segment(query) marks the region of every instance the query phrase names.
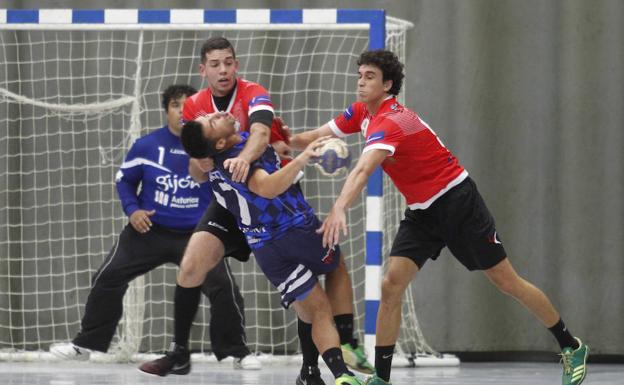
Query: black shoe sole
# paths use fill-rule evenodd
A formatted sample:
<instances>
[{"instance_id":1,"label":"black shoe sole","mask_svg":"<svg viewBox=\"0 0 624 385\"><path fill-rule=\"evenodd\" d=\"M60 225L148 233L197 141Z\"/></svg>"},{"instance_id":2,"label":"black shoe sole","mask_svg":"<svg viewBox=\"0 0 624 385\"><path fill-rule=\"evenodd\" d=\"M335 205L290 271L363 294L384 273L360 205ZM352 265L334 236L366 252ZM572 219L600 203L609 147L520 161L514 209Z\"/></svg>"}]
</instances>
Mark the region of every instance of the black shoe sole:
<instances>
[{"instance_id":1,"label":"black shoe sole","mask_svg":"<svg viewBox=\"0 0 624 385\"><path fill-rule=\"evenodd\" d=\"M182 375L186 375L190 373L191 369L191 365L190 364L185 367L180 369L175 370L171 370L167 372L162 374L155 372L149 372L144 370L139 367L138 370L142 373L152 376L157 376L164 377L168 375L169 374Z\"/></svg>"}]
</instances>

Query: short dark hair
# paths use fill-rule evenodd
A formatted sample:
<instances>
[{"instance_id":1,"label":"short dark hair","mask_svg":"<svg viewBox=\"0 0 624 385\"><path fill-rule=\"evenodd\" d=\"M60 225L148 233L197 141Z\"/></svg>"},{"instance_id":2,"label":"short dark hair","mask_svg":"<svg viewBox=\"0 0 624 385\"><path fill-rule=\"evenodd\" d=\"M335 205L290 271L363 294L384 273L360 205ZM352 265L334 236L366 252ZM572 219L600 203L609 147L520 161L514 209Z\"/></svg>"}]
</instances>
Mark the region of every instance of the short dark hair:
<instances>
[{"instance_id":1,"label":"short dark hair","mask_svg":"<svg viewBox=\"0 0 624 385\"><path fill-rule=\"evenodd\" d=\"M164 90L162 94L162 105L165 111L168 111L168 107L171 100L176 100L184 96L188 97L198 92L197 90L191 86L187 85L178 84L176 85L171 85Z\"/></svg>"},{"instance_id":2,"label":"short dark hair","mask_svg":"<svg viewBox=\"0 0 624 385\"><path fill-rule=\"evenodd\" d=\"M370 51L367 51L361 54L357 62L357 66L366 65L373 65L381 70L383 77L383 81L392 80L393 84L388 93L395 96L399 94L404 76L403 70L404 66L393 52L386 50L374 50Z\"/></svg>"},{"instance_id":3,"label":"short dark hair","mask_svg":"<svg viewBox=\"0 0 624 385\"><path fill-rule=\"evenodd\" d=\"M218 151L215 146L215 142L205 137L203 133L203 127L201 123L197 121L189 121L183 125L181 135L181 142L186 153L192 158L200 158L198 159L214 156Z\"/></svg>"},{"instance_id":4,"label":"short dark hair","mask_svg":"<svg viewBox=\"0 0 624 385\"><path fill-rule=\"evenodd\" d=\"M217 37L212 37L206 40L203 44L201 50L201 62L204 63L206 59L206 54L214 50L219 50L230 49L234 58L236 58L236 56L234 48L230 41L225 38L220 36L215 36Z\"/></svg>"}]
</instances>

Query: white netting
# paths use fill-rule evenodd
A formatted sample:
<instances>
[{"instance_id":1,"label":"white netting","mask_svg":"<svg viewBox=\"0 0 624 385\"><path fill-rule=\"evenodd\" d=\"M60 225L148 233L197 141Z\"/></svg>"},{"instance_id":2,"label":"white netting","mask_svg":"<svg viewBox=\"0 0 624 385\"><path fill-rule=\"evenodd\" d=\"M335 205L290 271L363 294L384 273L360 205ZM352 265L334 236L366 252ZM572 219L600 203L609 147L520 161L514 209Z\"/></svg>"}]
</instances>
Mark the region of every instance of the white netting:
<instances>
[{"instance_id":1,"label":"white netting","mask_svg":"<svg viewBox=\"0 0 624 385\"><path fill-rule=\"evenodd\" d=\"M78 330L92 275L97 270L126 221L118 202L113 177L133 139L163 125L165 119L160 103L160 92L171 83L186 83L202 89L198 68L200 43L209 35L222 35L233 41L240 64L240 75L267 87L278 112L295 132L315 128L333 118L354 100L357 56L368 46L368 30L243 30L213 31L148 30L86 31L48 30L0 31L0 349L27 351L46 350L51 343L70 340ZM134 281L126 296L124 314L113 349L116 359L126 359L136 352L163 352L171 340L175 266L164 266ZM245 300L248 342L251 350L275 354L294 354L298 349L295 315L281 309L279 297L251 259L249 263L230 262ZM364 305L365 209L361 200L350 212L350 237L343 245L353 282L356 301L356 324L362 329ZM323 178L311 167L307 169L303 184L306 196L321 217L327 213L344 180ZM396 230L404 203L390 183L385 183L386 214L384 256ZM413 306L406 306L401 344L407 352L419 352L426 344L419 330ZM191 349L204 352L210 351L208 301L204 299L191 335ZM386 46L405 59L405 32L409 25L388 18ZM362 137L349 139L352 153L360 153Z\"/></svg>"}]
</instances>

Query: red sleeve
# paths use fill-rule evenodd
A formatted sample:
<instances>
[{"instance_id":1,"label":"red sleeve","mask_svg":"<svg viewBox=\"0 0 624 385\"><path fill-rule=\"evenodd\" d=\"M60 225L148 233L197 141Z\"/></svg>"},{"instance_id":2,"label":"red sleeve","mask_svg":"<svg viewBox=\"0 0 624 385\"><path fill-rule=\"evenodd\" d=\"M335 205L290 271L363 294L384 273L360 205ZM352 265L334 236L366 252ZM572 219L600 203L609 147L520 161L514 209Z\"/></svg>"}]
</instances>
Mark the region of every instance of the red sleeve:
<instances>
[{"instance_id":1,"label":"red sleeve","mask_svg":"<svg viewBox=\"0 0 624 385\"><path fill-rule=\"evenodd\" d=\"M243 97L243 103L247 105L248 109L248 117L254 112L262 110L267 110L274 113L274 108L272 103L268 92L265 88L258 84L253 83L246 87Z\"/></svg>"},{"instance_id":2,"label":"red sleeve","mask_svg":"<svg viewBox=\"0 0 624 385\"><path fill-rule=\"evenodd\" d=\"M289 138L286 134L285 130L282 128L285 124L281 117L274 117L271 128L270 144L279 141L283 141L287 144L289 144Z\"/></svg>"},{"instance_id":3,"label":"red sleeve","mask_svg":"<svg viewBox=\"0 0 624 385\"><path fill-rule=\"evenodd\" d=\"M195 119L197 111L197 109L195 101L196 97L200 94L196 94L188 98L187 96L187 98L183 106L182 117L182 123L186 123L187 122Z\"/></svg>"},{"instance_id":4,"label":"red sleeve","mask_svg":"<svg viewBox=\"0 0 624 385\"><path fill-rule=\"evenodd\" d=\"M403 130L394 122L389 119L383 119L377 124L368 127L368 134L363 152L366 152L373 149L381 149L390 151L390 155L393 155L396 149L404 137Z\"/></svg>"},{"instance_id":5,"label":"red sleeve","mask_svg":"<svg viewBox=\"0 0 624 385\"><path fill-rule=\"evenodd\" d=\"M363 103L357 102L352 104L341 114L331 121L329 123L331 130L338 136L344 136L348 134L356 133L361 131L361 124L366 116L366 109Z\"/></svg>"}]
</instances>

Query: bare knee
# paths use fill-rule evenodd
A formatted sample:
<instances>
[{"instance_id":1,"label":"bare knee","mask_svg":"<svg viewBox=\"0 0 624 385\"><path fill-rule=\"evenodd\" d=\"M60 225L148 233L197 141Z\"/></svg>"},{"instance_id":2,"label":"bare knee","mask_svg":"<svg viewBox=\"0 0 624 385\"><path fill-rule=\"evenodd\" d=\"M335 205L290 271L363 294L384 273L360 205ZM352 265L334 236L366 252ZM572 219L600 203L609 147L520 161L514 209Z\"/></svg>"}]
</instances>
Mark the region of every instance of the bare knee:
<instances>
[{"instance_id":1,"label":"bare knee","mask_svg":"<svg viewBox=\"0 0 624 385\"><path fill-rule=\"evenodd\" d=\"M517 285L511 280L507 279L507 280L502 279L500 280L494 282L494 283L498 289L498 290L507 295L514 296L516 289Z\"/></svg>"},{"instance_id":2,"label":"bare knee","mask_svg":"<svg viewBox=\"0 0 624 385\"><path fill-rule=\"evenodd\" d=\"M184 258L183 258L179 268L177 280L179 285L185 287L196 287L201 285L205 277L205 274L201 274L200 269L201 265L201 261L197 258L192 257L186 254Z\"/></svg>"},{"instance_id":3,"label":"bare knee","mask_svg":"<svg viewBox=\"0 0 624 385\"><path fill-rule=\"evenodd\" d=\"M213 235L205 232L200 232L193 235L190 240L181 262L178 274L177 281L180 286L187 287L196 287L202 284L207 274L223 257L224 250L223 245L220 240Z\"/></svg>"},{"instance_id":4,"label":"bare knee","mask_svg":"<svg viewBox=\"0 0 624 385\"><path fill-rule=\"evenodd\" d=\"M520 277L506 260L485 272L490 281L503 293L515 297L520 290L524 282L524 280Z\"/></svg>"},{"instance_id":5,"label":"bare knee","mask_svg":"<svg viewBox=\"0 0 624 385\"><path fill-rule=\"evenodd\" d=\"M398 277L392 274L386 274L383 279L381 287L381 302L386 306L400 306L404 292L406 287L409 282L406 283Z\"/></svg>"},{"instance_id":6,"label":"bare knee","mask_svg":"<svg viewBox=\"0 0 624 385\"><path fill-rule=\"evenodd\" d=\"M299 318L308 323L314 323L319 320L326 319L331 319L333 316L330 304L326 295L317 283L304 300L294 301L294 306Z\"/></svg>"},{"instance_id":7,"label":"bare knee","mask_svg":"<svg viewBox=\"0 0 624 385\"><path fill-rule=\"evenodd\" d=\"M419 269L415 263L407 258L395 257L390 257L389 262L388 269L383 278L381 288L381 305L387 307L393 307L400 306L405 289L415 276Z\"/></svg>"}]
</instances>

